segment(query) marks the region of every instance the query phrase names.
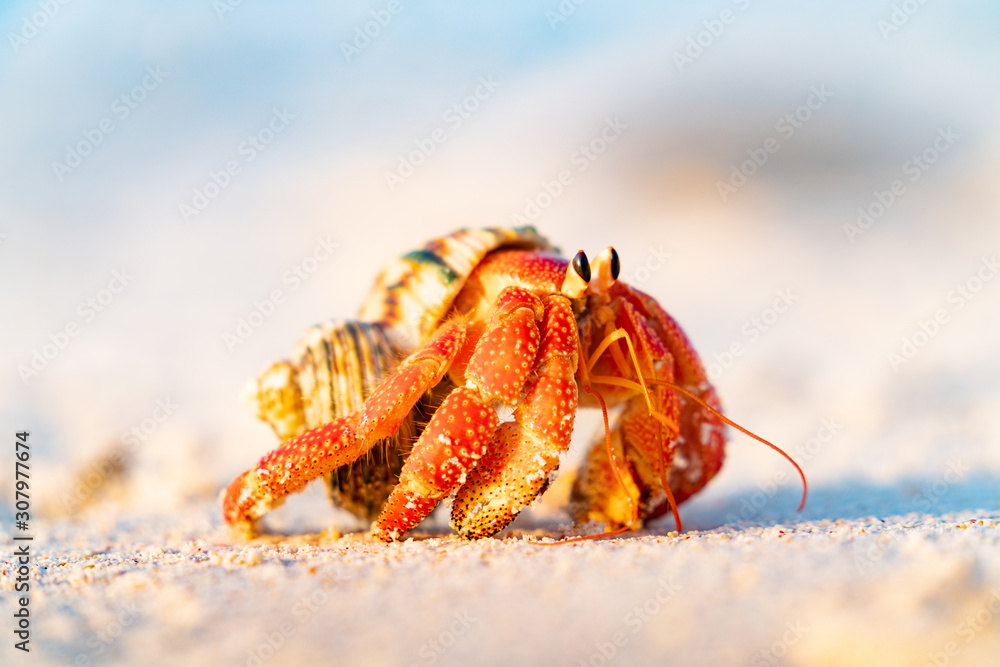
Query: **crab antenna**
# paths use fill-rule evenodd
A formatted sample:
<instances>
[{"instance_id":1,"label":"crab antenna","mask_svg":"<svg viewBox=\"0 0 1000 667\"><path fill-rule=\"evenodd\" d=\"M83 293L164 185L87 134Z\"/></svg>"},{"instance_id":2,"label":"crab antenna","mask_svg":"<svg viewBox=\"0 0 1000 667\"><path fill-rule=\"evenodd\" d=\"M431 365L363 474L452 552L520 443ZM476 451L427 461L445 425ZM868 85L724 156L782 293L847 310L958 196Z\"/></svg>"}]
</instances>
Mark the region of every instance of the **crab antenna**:
<instances>
[{"instance_id":1,"label":"crab antenna","mask_svg":"<svg viewBox=\"0 0 1000 667\"><path fill-rule=\"evenodd\" d=\"M731 420L710 406L692 392L672 382L648 377L645 381L650 384L665 386L678 391L694 401L722 421L764 444L776 451L793 465L802 480L803 488L803 495L797 511L801 511L805 507L808 491L808 485L804 473L798 464L782 449Z\"/></svg>"},{"instance_id":2,"label":"crab antenna","mask_svg":"<svg viewBox=\"0 0 1000 667\"><path fill-rule=\"evenodd\" d=\"M650 415L660 422L661 426L666 426L679 433L679 426L666 416L654 409L631 338L624 329L618 328L606 336L587 362L586 368L588 372L594 365L602 352L616 340L624 338L639 381L639 384L629 380L593 376L594 381L602 381L609 384L633 387L644 395ZM666 466L664 465L660 477L665 494L675 520L678 532L682 532L683 528L676 501L667 483ZM611 348L612 352L617 352L617 348ZM613 249L608 249L613 253Z\"/></svg>"},{"instance_id":3,"label":"crab antenna","mask_svg":"<svg viewBox=\"0 0 1000 667\"><path fill-rule=\"evenodd\" d=\"M589 384L583 387L585 392L595 397L599 402L601 407L605 432L605 439L609 463L621 488L626 494L629 500L630 513L634 522L638 514L638 509L633 502L630 494L618 467L612 443L607 407L602 395L593 389Z\"/></svg>"},{"instance_id":4,"label":"crab antenna","mask_svg":"<svg viewBox=\"0 0 1000 667\"><path fill-rule=\"evenodd\" d=\"M660 422L660 428L666 426L679 433L679 426L665 415L654 409L631 338L625 329L618 328L606 336L596 351L591 356L586 366L588 373L596 362L600 354L617 339L624 338L639 381L639 383L623 379L617 382L615 378L606 378L602 376L595 376L591 378L596 382L602 381L608 384L615 384L635 388L644 395L650 415ZM663 488L677 527L678 532L682 532L683 528L675 498L667 482L666 466L664 465L660 475ZM609 248L612 257L617 261L617 256L613 249ZM616 352L617 348L611 348L612 352Z\"/></svg>"},{"instance_id":5,"label":"crab antenna","mask_svg":"<svg viewBox=\"0 0 1000 667\"><path fill-rule=\"evenodd\" d=\"M683 529L676 501L667 482L666 468L662 469L659 477L676 523L678 532L683 532ZM595 375L590 378L594 383L614 385L628 388L641 394L645 389L638 383L633 381L612 377ZM654 410L650 414L664 425L667 425L679 432L679 428L666 415Z\"/></svg>"},{"instance_id":6,"label":"crab antenna","mask_svg":"<svg viewBox=\"0 0 1000 667\"><path fill-rule=\"evenodd\" d=\"M641 387L641 393L643 393L646 400L648 411L655 417L659 414L653 407L638 361L631 339L627 332L622 328L617 328L606 336L596 350L589 359L586 366L588 373L596 363L600 355L615 341L624 338L639 380ZM616 348L611 348L612 353L616 353Z\"/></svg>"},{"instance_id":7,"label":"crab antenna","mask_svg":"<svg viewBox=\"0 0 1000 667\"><path fill-rule=\"evenodd\" d=\"M665 465L660 474L661 483L674 518L678 533L683 532L682 522L681 521L677 504L671 489L668 484L666 468Z\"/></svg>"},{"instance_id":8,"label":"crab antenna","mask_svg":"<svg viewBox=\"0 0 1000 667\"><path fill-rule=\"evenodd\" d=\"M607 337L612 339L619 338L624 338L640 384L641 393L644 395L650 415L660 422L660 430L665 426L673 429L673 431L679 434L680 430L678 425L661 413L653 408L649 390L644 379L635 349L628 332L620 328ZM667 481L666 465L663 465L660 476L662 485L669 505L673 514L678 532L684 532L675 499Z\"/></svg>"}]
</instances>

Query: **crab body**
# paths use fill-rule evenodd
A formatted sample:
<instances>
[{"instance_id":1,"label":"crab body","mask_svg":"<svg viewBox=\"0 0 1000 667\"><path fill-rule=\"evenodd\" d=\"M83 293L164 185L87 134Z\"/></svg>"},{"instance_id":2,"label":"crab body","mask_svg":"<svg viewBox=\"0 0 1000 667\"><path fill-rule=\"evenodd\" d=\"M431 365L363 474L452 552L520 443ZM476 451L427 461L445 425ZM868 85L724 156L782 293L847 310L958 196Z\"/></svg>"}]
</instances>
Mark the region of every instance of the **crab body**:
<instances>
[{"instance_id":1,"label":"crab body","mask_svg":"<svg viewBox=\"0 0 1000 667\"><path fill-rule=\"evenodd\" d=\"M452 526L469 539L496 534L547 487L568 447L578 406L623 407L612 430L588 452L572 490L571 511L576 521L602 521L610 528L637 528L701 489L721 467L724 454L723 423L699 404L718 408L718 401L696 353L677 324L652 298L618 281L618 257L610 248L596 258L592 270L582 250L570 263L529 227L510 230L463 230L392 262L380 275L358 322L335 322L311 330L290 361L277 363L257 381L249 393L258 412L286 442L232 482L224 494L224 516L231 525L252 533L254 521L317 475L331 475L335 499L362 516L377 516L372 532L381 539L399 539L446 497L453 497ZM693 402L668 387L678 384L699 400ZM509 407L513 420L500 422L497 408ZM388 452L376 457L365 456L372 449Z\"/></svg>"},{"instance_id":2,"label":"crab body","mask_svg":"<svg viewBox=\"0 0 1000 667\"><path fill-rule=\"evenodd\" d=\"M447 315L470 274L489 253L502 247L555 252L554 248L531 227L505 229L466 229L432 241L422 248L393 259L382 268L360 310L358 320L333 319L309 328L286 359L277 362L244 387L244 400L255 415L269 424L282 442L355 412L401 361L429 338ZM382 447L373 447L366 455L325 474L331 501L365 520L375 520L396 481L413 441L451 387L447 379L421 397Z\"/></svg>"}]
</instances>

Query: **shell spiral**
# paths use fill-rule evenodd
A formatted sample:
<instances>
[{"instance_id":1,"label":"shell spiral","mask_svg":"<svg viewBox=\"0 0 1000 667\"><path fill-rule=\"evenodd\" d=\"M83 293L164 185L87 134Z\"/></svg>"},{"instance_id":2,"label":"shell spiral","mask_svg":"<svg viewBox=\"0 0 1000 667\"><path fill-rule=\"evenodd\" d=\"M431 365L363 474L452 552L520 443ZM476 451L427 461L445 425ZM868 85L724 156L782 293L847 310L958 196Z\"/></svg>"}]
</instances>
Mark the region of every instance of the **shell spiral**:
<instances>
[{"instance_id":1,"label":"shell spiral","mask_svg":"<svg viewBox=\"0 0 1000 667\"><path fill-rule=\"evenodd\" d=\"M503 229L464 229L435 240L384 265L361 309L358 321L334 319L309 327L286 360L278 361L245 387L244 398L253 413L271 426L282 442L360 409L365 399L396 367L401 360L427 339L447 316L472 270L492 251L509 247L546 251L556 250L531 227ZM448 387L439 385L418 403L393 437L351 465L343 466L327 477L333 502L369 521L376 518L398 478L399 471L417 436Z\"/></svg>"}]
</instances>

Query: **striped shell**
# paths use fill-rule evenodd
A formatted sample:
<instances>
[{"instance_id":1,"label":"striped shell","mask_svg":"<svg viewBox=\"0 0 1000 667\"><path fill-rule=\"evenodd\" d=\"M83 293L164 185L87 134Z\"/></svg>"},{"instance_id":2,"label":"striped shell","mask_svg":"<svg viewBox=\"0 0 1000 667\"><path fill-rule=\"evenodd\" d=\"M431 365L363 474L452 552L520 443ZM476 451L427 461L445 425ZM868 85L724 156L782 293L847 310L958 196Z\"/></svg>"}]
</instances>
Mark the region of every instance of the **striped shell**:
<instances>
[{"instance_id":1,"label":"striped shell","mask_svg":"<svg viewBox=\"0 0 1000 667\"><path fill-rule=\"evenodd\" d=\"M253 414L270 424L282 442L360 409L364 400L394 368L432 333L448 313L471 272L490 251L508 247L552 251L556 250L531 227L504 229L466 229L430 242L425 247L388 262L379 274L360 311L359 321L335 319L310 327L292 351L290 358L276 363L245 386L244 397ZM446 379L419 402L384 447L376 447L353 464L338 469L328 476L332 501L362 518L374 520L397 480L400 469L412 445L449 384Z\"/></svg>"},{"instance_id":2,"label":"striped shell","mask_svg":"<svg viewBox=\"0 0 1000 667\"><path fill-rule=\"evenodd\" d=\"M360 311L361 321L384 323L388 337L400 352L410 353L430 336L447 314L469 275L488 253L504 246L543 251L558 252L530 226L505 229L464 229L428 243L424 248L410 252L384 266Z\"/></svg>"}]
</instances>

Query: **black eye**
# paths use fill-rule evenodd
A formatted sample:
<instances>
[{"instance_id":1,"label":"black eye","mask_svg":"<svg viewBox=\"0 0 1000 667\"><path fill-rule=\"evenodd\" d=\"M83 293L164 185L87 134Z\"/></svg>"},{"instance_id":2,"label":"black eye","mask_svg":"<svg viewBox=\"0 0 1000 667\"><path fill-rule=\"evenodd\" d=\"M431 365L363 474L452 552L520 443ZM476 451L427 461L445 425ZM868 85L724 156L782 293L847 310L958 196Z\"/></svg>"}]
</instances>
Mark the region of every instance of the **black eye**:
<instances>
[{"instance_id":1,"label":"black eye","mask_svg":"<svg viewBox=\"0 0 1000 667\"><path fill-rule=\"evenodd\" d=\"M575 271L585 282L589 283L591 276L591 269L586 255L581 249L575 256L572 261L572 266Z\"/></svg>"},{"instance_id":2,"label":"black eye","mask_svg":"<svg viewBox=\"0 0 1000 667\"><path fill-rule=\"evenodd\" d=\"M620 273L620 262L619 257L617 253L614 248L611 248L611 270L612 278L616 280Z\"/></svg>"}]
</instances>

